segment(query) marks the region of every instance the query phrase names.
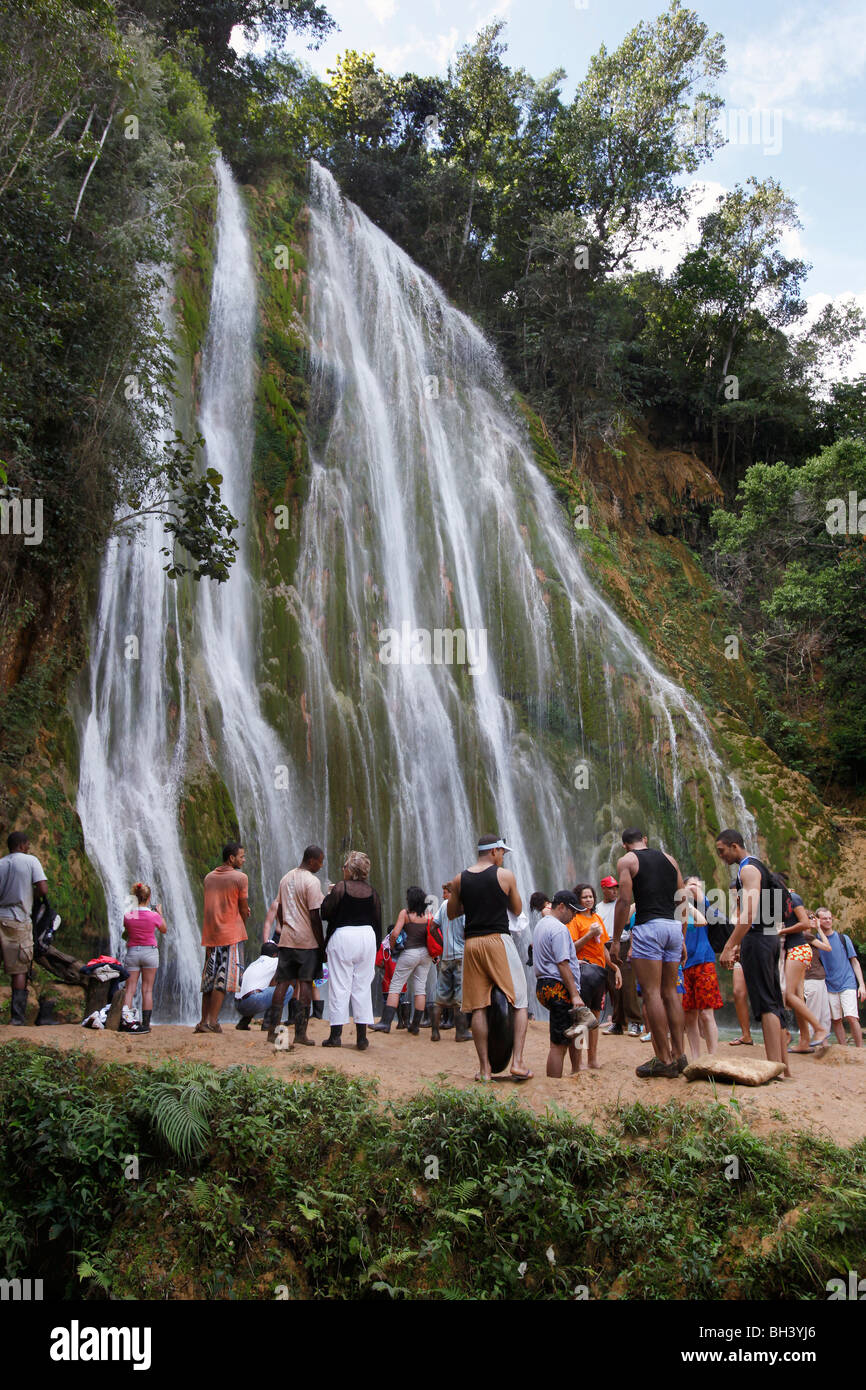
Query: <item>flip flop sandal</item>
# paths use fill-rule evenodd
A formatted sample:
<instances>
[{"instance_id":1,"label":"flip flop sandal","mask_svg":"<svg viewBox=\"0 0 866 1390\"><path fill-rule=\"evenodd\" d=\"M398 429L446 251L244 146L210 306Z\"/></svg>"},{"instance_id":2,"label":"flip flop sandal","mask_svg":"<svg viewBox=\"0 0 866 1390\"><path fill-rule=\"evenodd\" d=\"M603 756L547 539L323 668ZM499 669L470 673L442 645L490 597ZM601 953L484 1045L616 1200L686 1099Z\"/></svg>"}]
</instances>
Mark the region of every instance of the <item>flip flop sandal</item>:
<instances>
[{"instance_id":1,"label":"flip flop sandal","mask_svg":"<svg viewBox=\"0 0 866 1390\"><path fill-rule=\"evenodd\" d=\"M492 1076L488 1077L478 1074L476 1074L474 1078L475 1082L482 1084L491 1084L493 1079Z\"/></svg>"},{"instance_id":2,"label":"flip flop sandal","mask_svg":"<svg viewBox=\"0 0 866 1390\"><path fill-rule=\"evenodd\" d=\"M742 1038L731 1040L728 1043L729 1046L736 1046L740 1045L749 1046L753 1046L754 1044L753 1040L746 1040Z\"/></svg>"},{"instance_id":3,"label":"flip flop sandal","mask_svg":"<svg viewBox=\"0 0 866 1390\"><path fill-rule=\"evenodd\" d=\"M511 1079L516 1082L524 1082L534 1078L534 1074L531 1070L523 1073L511 1071L509 1074Z\"/></svg>"},{"instance_id":4,"label":"flip flop sandal","mask_svg":"<svg viewBox=\"0 0 866 1390\"><path fill-rule=\"evenodd\" d=\"M210 1032L210 1028L207 1024L203 1024L200 1022L196 1024L192 1032L201 1034Z\"/></svg>"}]
</instances>

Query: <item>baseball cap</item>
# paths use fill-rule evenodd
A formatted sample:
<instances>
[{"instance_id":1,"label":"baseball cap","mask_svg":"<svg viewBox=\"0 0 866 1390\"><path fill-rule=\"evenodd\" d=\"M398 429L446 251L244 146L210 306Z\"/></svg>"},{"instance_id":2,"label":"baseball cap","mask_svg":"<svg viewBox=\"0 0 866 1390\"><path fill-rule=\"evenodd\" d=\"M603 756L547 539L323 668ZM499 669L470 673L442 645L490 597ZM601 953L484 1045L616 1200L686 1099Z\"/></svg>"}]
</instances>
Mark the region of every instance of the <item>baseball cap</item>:
<instances>
[{"instance_id":1,"label":"baseball cap","mask_svg":"<svg viewBox=\"0 0 866 1390\"><path fill-rule=\"evenodd\" d=\"M564 904L576 912L580 910L580 904L576 895L570 890L561 890L556 892L551 901L551 905L555 907L560 904Z\"/></svg>"},{"instance_id":2,"label":"baseball cap","mask_svg":"<svg viewBox=\"0 0 866 1390\"><path fill-rule=\"evenodd\" d=\"M618 881L612 876L608 875L601 879L600 886L603 888L618 887Z\"/></svg>"}]
</instances>

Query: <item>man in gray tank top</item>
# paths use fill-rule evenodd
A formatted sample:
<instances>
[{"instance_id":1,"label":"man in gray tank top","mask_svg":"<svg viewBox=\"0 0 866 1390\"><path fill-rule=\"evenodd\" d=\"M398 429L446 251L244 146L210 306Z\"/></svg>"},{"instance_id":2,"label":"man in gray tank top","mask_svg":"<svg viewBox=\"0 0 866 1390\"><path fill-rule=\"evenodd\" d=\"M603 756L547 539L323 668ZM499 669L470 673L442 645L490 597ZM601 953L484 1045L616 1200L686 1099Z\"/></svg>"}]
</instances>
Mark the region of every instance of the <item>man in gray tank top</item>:
<instances>
[{"instance_id":1,"label":"man in gray tank top","mask_svg":"<svg viewBox=\"0 0 866 1390\"><path fill-rule=\"evenodd\" d=\"M686 960L685 919L677 921L677 904L682 902L683 879L677 861L665 852L648 848L646 834L635 828L622 831L622 841L626 851L617 864L619 891L616 906L611 958L618 960L620 938L629 918L632 896L635 903L635 921L632 931L631 960L640 987L655 1056L635 1070L638 1076L676 1078L688 1063L684 1051L684 1018L681 999L677 992L679 965Z\"/></svg>"}]
</instances>

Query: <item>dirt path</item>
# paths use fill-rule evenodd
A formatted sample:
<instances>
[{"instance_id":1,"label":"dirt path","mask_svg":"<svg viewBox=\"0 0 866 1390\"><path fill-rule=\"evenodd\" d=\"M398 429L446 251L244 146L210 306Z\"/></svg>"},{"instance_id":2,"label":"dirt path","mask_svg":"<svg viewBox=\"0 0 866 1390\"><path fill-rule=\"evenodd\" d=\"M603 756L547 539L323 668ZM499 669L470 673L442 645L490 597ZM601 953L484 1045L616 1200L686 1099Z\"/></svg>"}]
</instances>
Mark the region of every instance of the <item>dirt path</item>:
<instances>
[{"instance_id":1,"label":"dirt path","mask_svg":"<svg viewBox=\"0 0 866 1390\"><path fill-rule=\"evenodd\" d=\"M67 1050L79 1048L106 1060L152 1064L170 1058L223 1065L261 1065L289 1079L304 1079L321 1066L335 1067L350 1076L378 1078L380 1097L401 1098L438 1081L461 1088L474 1087L475 1053L471 1043L456 1044L448 1031L440 1044L432 1045L428 1029L415 1038L402 1031L386 1035L371 1034L371 1047L363 1054L354 1050L352 1024L346 1030L347 1041L340 1050L298 1049L291 1053L275 1053L257 1027L242 1033L229 1024L222 1035L198 1035L183 1026L161 1026L141 1038L66 1025L47 1028L0 1026L0 1043L26 1040ZM791 1056L792 1080L754 1088L717 1085L717 1098L725 1104L734 1096L745 1119L756 1132L810 1130L846 1146L866 1137L866 1051L833 1046L823 1058ZM491 1088L496 1097L516 1099L539 1113L554 1104L582 1119L604 1125L606 1108L621 1102L713 1101L713 1090L709 1083L637 1079L633 1068L649 1056L648 1046L627 1037L602 1037L600 1044L601 1069L556 1081L544 1077L548 1044L546 1023L529 1022L526 1056L535 1078L521 1085L498 1079ZM328 1034L328 1024L311 1020L309 1032L318 1044ZM763 1049L756 1044L749 1056L763 1057Z\"/></svg>"}]
</instances>

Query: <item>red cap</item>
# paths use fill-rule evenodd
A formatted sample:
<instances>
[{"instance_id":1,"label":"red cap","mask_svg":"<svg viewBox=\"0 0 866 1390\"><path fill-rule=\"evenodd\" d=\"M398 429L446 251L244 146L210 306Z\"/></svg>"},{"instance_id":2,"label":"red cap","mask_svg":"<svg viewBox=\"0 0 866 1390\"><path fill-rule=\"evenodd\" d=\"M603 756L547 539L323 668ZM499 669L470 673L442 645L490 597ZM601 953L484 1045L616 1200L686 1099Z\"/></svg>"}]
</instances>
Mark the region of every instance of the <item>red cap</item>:
<instances>
[{"instance_id":1,"label":"red cap","mask_svg":"<svg viewBox=\"0 0 866 1390\"><path fill-rule=\"evenodd\" d=\"M602 878L600 886L603 888L618 887L618 881L613 877L609 875L603 878Z\"/></svg>"}]
</instances>

